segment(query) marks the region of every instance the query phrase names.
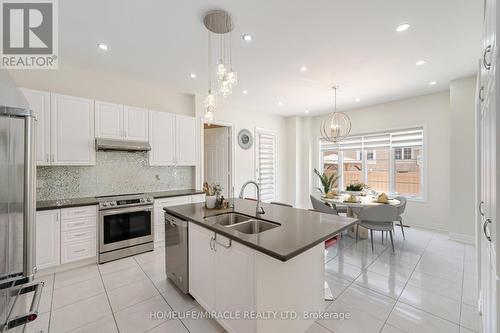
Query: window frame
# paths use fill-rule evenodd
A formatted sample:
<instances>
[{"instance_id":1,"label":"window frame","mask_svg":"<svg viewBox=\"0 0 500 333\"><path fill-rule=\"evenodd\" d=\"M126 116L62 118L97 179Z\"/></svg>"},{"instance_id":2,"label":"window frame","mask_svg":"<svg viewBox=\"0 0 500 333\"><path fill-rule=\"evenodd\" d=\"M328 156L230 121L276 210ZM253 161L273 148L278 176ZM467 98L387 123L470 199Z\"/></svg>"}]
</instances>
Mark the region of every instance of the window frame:
<instances>
[{"instance_id":1,"label":"window frame","mask_svg":"<svg viewBox=\"0 0 500 333\"><path fill-rule=\"evenodd\" d=\"M408 201L421 202L427 202L427 183L428 179L427 174L428 165L427 160L428 149L427 144L427 125L416 125L416 126L397 128L391 128L386 130L380 131L357 133L351 133L348 137L362 137L364 143L364 137L375 135L391 134L399 132L418 130L422 130L422 141L421 150L420 183L420 196L411 196L395 193L395 162L397 161L395 158L395 147L392 146L392 140L390 140L389 149L389 195L394 196L405 196ZM372 149L377 149L371 147L365 148L363 142L363 146L361 149L361 156L363 175L363 182L367 182L367 156L366 151ZM340 150L336 150L338 153L338 168L340 177L339 182L339 186L343 188L345 187L343 181L343 155ZM323 154L321 147L322 140L320 136L317 138L319 158L318 170L322 170L324 165ZM404 160L404 147L401 147L401 160Z\"/></svg>"}]
</instances>

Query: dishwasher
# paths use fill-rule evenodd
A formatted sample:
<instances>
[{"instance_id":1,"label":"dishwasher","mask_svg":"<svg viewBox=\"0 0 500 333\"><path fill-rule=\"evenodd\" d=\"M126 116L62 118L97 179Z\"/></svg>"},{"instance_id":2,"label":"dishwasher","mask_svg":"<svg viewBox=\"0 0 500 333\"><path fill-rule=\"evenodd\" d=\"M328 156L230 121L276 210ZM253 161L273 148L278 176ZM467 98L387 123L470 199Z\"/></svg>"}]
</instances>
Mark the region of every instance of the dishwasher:
<instances>
[{"instance_id":1,"label":"dishwasher","mask_svg":"<svg viewBox=\"0 0 500 333\"><path fill-rule=\"evenodd\" d=\"M165 251L166 272L167 278L171 280L180 290L186 294L189 292L188 279L188 222L168 213L165 213Z\"/></svg>"}]
</instances>

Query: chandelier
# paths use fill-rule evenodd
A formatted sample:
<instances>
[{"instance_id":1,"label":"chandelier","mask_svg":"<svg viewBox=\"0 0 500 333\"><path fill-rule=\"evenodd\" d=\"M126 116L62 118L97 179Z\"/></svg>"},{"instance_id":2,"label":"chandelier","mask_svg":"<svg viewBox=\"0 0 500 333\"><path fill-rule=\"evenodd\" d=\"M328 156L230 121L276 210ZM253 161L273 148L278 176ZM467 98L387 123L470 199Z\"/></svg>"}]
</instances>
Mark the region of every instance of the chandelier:
<instances>
[{"instance_id":1,"label":"chandelier","mask_svg":"<svg viewBox=\"0 0 500 333\"><path fill-rule=\"evenodd\" d=\"M212 34L218 35L218 46L219 54L217 63L215 65L215 76L217 84L217 92L225 98L232 94L234 86L237 84L237 74L232 67L232 58L231 33L234 27L232 19L230 14L223 10L214 10L206 13L203 22L208 31L208 57L209 85L208 93L205 99L205 121L209 123L213 121L216 104L216 97L212 89L212 65L212 44L211 40Z\"/></svg>"},{"instance_id":2,"label":"chandelier","mask_svg":"<svg viewBox=\"0 0 500 333\"><path fill-rule=\"evenodd\" d=\"M329 115L323 122L320 127L320 131L322 139L330 142L337 143L341 141L346 138L349 134L351 129L351 123L350 119L346 114L341 112L337 112L337 86L333 86L334 94L334 112Z\"/></svg>"}]
</instances>

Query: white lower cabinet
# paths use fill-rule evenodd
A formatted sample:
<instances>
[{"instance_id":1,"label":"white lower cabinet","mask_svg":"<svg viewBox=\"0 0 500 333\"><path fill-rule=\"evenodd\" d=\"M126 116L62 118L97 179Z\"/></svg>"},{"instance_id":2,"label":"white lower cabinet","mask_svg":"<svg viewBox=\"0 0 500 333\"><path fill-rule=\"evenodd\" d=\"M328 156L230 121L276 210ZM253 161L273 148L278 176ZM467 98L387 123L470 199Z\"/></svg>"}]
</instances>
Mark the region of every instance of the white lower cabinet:
<instances>
[{"instance_id":1,"label":"white lower cabinet","mask_svg":"<svg viewBox=\"0 0 500 333\"><path fill-rule=\"evenodd\" d=\"M227 311L234 313L238 312L242 315L255 310L255 251L245 246L230 240L207 229L190 222L189 227L189 292L206 310L221 313ZM230 332L236 332L240 333L255 332L255 321L242 319L220 319L219 322Z\"/></svg>"},{"instance_id":2,"label":"white lower cabinet","mask_svg":"<svg viewBox=\"0 0 500 333\"><path fill-rule=\"evenodd\" d=\"M97 253L97 239L96 235L97 221L97 206L85 206L79 207L40 211L36 215L36 262L38 270L57 266L74 261L96 257Z\"/></svg>"},{"instance_id":3,"label":"white lower cabinet","mask_svg":"<svg viewBox=\"0 0 500 333\"><path fill-rule=\"evenodd\" d=\"M193 222L189 222L189 292L205 310L219 314L229 314L232 318L223 316L216 319L229 333L257 333L280 332L304 333L314 324L314 316L303 316L304 312L318 313L324 311L324 245L321 243L285 262L276 259L218 234ZM265 318L257 317L266 314L274 313L276 317Z\"/></svg>"},{"instance_id":4,"label":"white lower cabinet","mask_svg":"<svg viewBox=\"0 0 500 333\"><path fill-rule=\"evenodd\" d=\"M164 224L165 218L165 212L163 208L178 205L193 203L204 202L205 200L205 194L196 194L198 195L193 195L173 197L167 198L156 199L154 203L154 247L164 246L165 236L165 228Z\"/></svg>"},{"instance_id":5,"label":"white lower cabinet","mask_svg":"<svg viewBox=\"0 0 500 333\"><path fill-rule=\"evenodd\" d=\"M96 235L97 227L97 206L84 206L86 207L81 207L61 209L61 264L89 258L96 257L97 253Z\"/></svg>"},{"instance_id":6,"label":"white lower cabinet","mask_svg":"<svg viewBox=\"0 0 500 333\"><path fill-rule=\"evenodd\" d=\"M55 210L38 211L36 217L36 265L38 270L60 265L60 209Z\"/></svg>"},{"instance_id":7,"label":"white lower cabinet","mask_svg":"<svg viewBox=\"0 0 500 333\"><path fill-rule=\"evenodd\" d=\"M207 229L200 227L195 224L190 222L188 231L189 257L189 292L198 302L204 309L211 310L215 309L215 287L214 283L215 277L215 253L212 249L212 241L214 233Z\"/></svg>"}]
</instances>

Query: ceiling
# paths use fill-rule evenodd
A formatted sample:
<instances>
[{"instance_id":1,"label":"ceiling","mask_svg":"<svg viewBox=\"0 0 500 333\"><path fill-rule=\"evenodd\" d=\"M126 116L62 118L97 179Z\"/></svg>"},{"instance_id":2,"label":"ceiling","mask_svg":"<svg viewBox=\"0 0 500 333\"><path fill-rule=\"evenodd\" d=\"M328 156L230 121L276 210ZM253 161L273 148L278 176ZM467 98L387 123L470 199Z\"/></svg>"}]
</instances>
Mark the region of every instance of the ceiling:
<instances>
[{"instance_id":1,"label":"ceiling","mask_svg":"<svg viewBox=\"0 0 500 333\"><path fill-rule=\"evenodd\" d=\"M271 0L236 1L232 0L189 0L177 1L155 0L130 1L116 0L65 0L59 2L60 64L79 66L101 72L117 73L138 80L166 84L181 92L204 95L207 90L207 32L202 23L203 14L210 9L225 9L232 14L235 26L233 33L233 63L239 77L239 83L227 99L219 98L221 107L286 115L322 114L331 110L333 101L331 85L338 85L338 105L341 110L449 89L449 80L475 74L481 46L482 1L460 0ZM404 32L395 32L396 27L403 23L408 23L412 26ZM243 41L241 35L248 32L255 38L250 42ZM107 52L97 48L99 41L110 46ZM428 61L424 66L416 66L416 61L422 59ZM430 87L429 82L436 80L438 84ZM308 67L304 73L298 69L302 66ZM190 78L190 73L196 73L196 79Z\"/></svg>"}]
</instances>

